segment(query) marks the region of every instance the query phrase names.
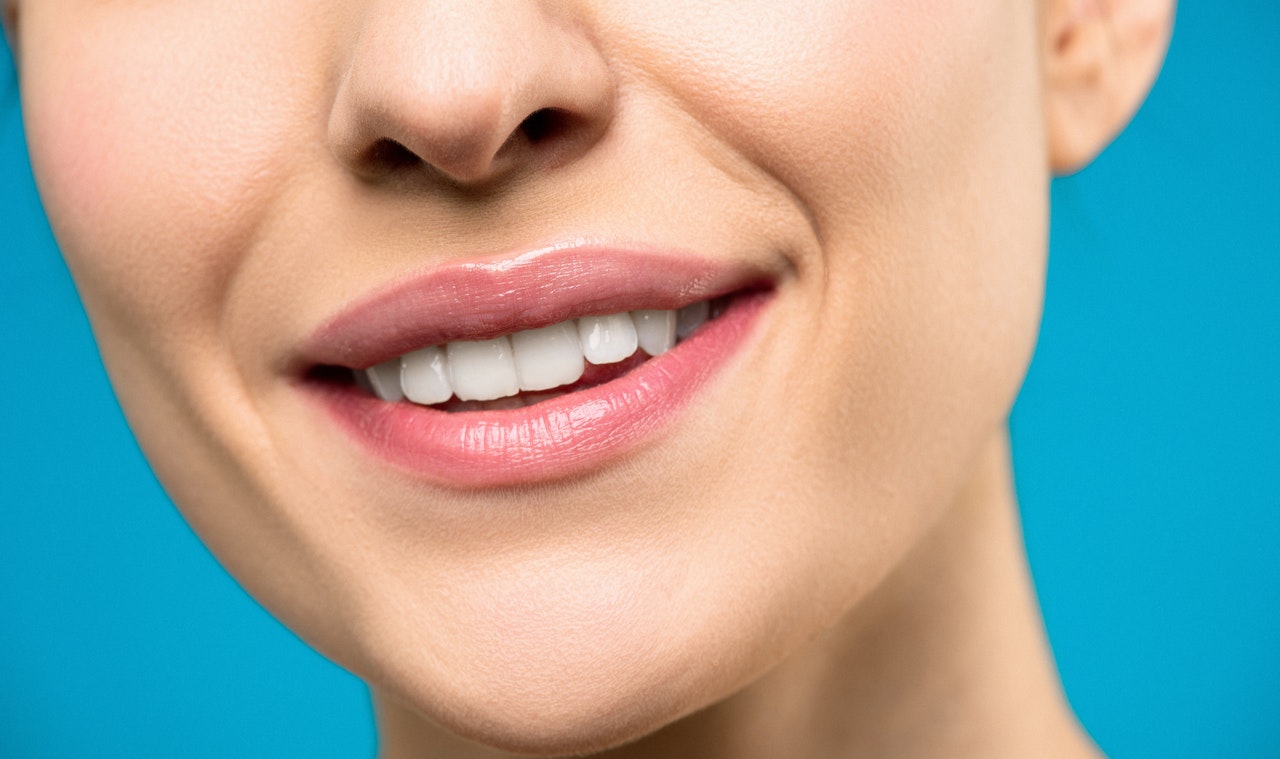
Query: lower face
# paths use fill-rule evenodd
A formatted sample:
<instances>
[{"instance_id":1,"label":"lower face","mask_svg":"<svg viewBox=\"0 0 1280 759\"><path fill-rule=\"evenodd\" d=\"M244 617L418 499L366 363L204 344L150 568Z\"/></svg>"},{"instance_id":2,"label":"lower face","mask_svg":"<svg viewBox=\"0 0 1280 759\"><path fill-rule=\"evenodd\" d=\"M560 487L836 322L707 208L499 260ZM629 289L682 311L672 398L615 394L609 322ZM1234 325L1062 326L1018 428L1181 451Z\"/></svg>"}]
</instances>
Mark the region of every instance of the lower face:
<instances>
[{"instance_id":1,"label":"lower face","mask_svg":"<svg viewBox=\"0 0 1280 759\"><path fill-rule=\"evenodd\" d=\"M440 5L276 0L239 4L47 0L20 5L21 82L31 155L50 218L87 308L119 397L156 472L193 527L245 587L309 642L392 698L466 736L514 750L588 750L636 737L736 690L857 605L950 502L980 447L1000 429L1034 344L1043 279L1046 192L1034 4L1015 2L818 2L588 3L505 25L475 4ZM612 96L605 128L574 158L478 193L361 178L336 157L329 128L365 31L375 27L427 44L446 21L498 49L533 31L517 24L559 24L606 63ZM676 344L592 358L576 370L520 352L528 330L551 326L580 348L601 316L697 310L709 302L719 314ZM452 397L394 401L401 356L440 346ZM517 387L493 350L507 342ZM385 87L419 86L423 77L389 77ZM627 342L619 318L598 335ZM529 375L568 372L543 389ZM385 24L392 11L422 23Z\"/></svg>"}]
</instances>

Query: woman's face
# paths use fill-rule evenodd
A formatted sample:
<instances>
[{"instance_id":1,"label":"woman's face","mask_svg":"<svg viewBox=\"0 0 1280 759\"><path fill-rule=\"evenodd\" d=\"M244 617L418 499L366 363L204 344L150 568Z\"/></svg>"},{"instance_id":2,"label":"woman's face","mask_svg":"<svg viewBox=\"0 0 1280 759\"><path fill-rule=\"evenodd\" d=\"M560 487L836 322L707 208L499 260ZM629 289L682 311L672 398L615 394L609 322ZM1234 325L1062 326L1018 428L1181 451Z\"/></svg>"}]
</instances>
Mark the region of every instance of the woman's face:
<instances>
[{"instance_id":1,"label":"woman's face","mask_svg":"<svg viewBox=\"0 0 1280 759\"><path fill-rule=\"evenodd\" d=\"M389 696L465 735L511 749L582 751L637 736L732 692L848 611L888 572L955 495L980 448L1000 429L1032 350L1041 301L1047 185L1036 4L1009 0L910 2L859 0L764 1L272 0L241 2L42 0L19 7L20 74L31 155L51 221L88 310L121 402L161 480L200 536L255 596L310 642ZM351 379L357 371L431 345L443 345L459 389L510 371L488 352L467 370L467 342L598 314L670 309L715 299L722 314L668 353L592 369L574 392L445 407L379 400ZM514 343L522 377L546 368Z\"/></svg>"}]
</instances>

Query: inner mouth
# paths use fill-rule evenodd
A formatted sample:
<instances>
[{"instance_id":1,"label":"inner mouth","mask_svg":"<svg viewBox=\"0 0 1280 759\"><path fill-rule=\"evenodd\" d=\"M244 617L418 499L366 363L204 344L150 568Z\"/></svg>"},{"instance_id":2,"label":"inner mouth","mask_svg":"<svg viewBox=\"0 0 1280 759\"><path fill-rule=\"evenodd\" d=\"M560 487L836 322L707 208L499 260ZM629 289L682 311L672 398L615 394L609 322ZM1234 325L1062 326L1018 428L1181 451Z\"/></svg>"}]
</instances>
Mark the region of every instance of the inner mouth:
<instances>
[{"instance_id":1,"label":"inner mouth","mask_svg":"<svg viewBox=\"0 0 1280 759\"><path fill-rule=\"evenodd\" d=\"M350 385L389 403L409 403L449 412L485 411L521 408L609 382L625 375L650 359L671 349L727 310L735 294L694 303L677 310L641 310L580 318L483 340L460 340L441 345L428 346L362 370L333 366L316 367L311 373L313 379Z\"/></svg>"}]
</instances>

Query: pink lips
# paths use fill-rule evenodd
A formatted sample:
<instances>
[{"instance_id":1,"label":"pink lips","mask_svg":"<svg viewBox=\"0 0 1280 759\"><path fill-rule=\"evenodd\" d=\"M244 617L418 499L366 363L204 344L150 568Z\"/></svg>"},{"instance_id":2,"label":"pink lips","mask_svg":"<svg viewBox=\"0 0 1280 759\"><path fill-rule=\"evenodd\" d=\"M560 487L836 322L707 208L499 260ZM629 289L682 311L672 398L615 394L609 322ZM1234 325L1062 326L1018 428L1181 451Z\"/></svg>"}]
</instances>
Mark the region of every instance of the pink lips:
<instances>
[{"instance_id":1,"label":"pink lips","mask_svg":"<svg viewBox=\"0 0 1280 759\"><path fill-rule=\"evenodd\" d=\"M379 457L437 484L461 487L501 487L568 477L603 466L665 428L696 392L741 345L769 297L767 273L757 269L647 252L579 247L534 253L509 259L449 266L396 284L345 309L318 330L303 351L306 364L362 368L425 346L460 339L479 339L555 323L582 316L651 308L670 309L736 292L726 312L672 350L607 383L518 409L452 413L405 403L387 404L355 388L322 383L303 383L303 387L327 409L350 434Z\"/></svg>"}]
</instances>

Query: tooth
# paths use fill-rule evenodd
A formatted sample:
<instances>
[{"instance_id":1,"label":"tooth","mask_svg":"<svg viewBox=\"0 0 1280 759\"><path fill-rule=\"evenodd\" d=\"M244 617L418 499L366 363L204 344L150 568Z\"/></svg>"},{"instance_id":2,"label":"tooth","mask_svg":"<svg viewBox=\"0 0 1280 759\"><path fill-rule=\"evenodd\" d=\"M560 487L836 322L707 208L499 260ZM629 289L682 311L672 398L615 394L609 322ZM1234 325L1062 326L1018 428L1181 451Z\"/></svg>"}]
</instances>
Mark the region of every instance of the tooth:
<instances>
[{"instance_id":1,"label":"tooth","mask_svg":"<svg viewBox=\"0 0 1280 759\"><path fill-rule=\"evenodd\" d=\"M578 330L584 357L590 363L599 365L619 362L633 354L638 346L637 336L634 324L629 314L625 312L606 316L581 317L578 321Z\"/></svg>"},{"instance_id":2,"label":"tooth","mask_svg":"<svg viewBox=\"0 0 1280 759\"><path fill-rule=\"evenodd\" d=\"M517 380L520 389L524 391L537 391L550 389L575 382L582 376L584 369L584 358L577 331L573 322L569 321L542 328L518 332L511 336Z\"/></svg>"},{"instance_id":3,"label":"tooth","mask_svg":"<svg viewBox=\"0 0 1280 759\"><path fill-rule=\"evenodd\" d=\"M365 372L368 381L377 397L386 402L398 402L404 398L400 382L400 362L398 358L369 367Z\"/></svg>"},{"instance_id":4,"label":"tooth","mask_svg":"<svg viewBox=\"0 0 1280 759\"><path fill-rule=\"evenodd\" d=\"M679 339L684 339L688 337L707 321L709 314L709 301L701 301L679 309L677 316L676 334Z\"/></svg>"},{"instance_id":5,"label":"tooth","mask_svg":"<svg viewBox=\"0 0 1280 759\"><path fill-rule=\"evenodd\" d=\"M677 317L675 310L639 310L631 313L637 334L639 347L651 356L658 356L675 346Z\"/></svg>"},{"instance_id":6,"label":"tooth","mask_svg":"<svg viewBox=\"0 0 1280 759\"><path fill-rule=\"evenodd\" d=\"M518 394L519 390L510 340L504 336L495 339L476 341L457 341L449 343L446 348L447 362L454 394L462 401L487 401Z\"/></svg>"},{"instance_id":7,"label":"tooth","mask_svg":"<svg viewBox=\"0 0 1280 759\"><path fill-rule=\"evenodd\" d=\"M431 346L402 356L400 379L404 394L412 402L425 405L441 403L450 399L453 394L453 388L449 378L449 369L444 349L436 346Z\"/></svg>"}]
</instances>

